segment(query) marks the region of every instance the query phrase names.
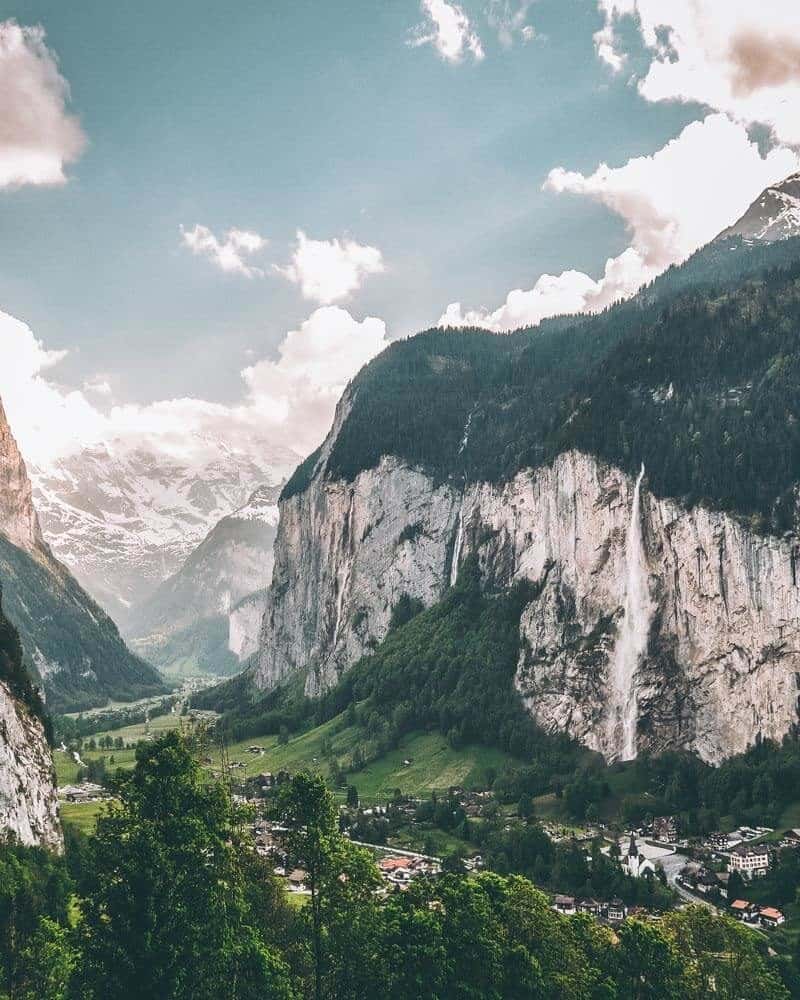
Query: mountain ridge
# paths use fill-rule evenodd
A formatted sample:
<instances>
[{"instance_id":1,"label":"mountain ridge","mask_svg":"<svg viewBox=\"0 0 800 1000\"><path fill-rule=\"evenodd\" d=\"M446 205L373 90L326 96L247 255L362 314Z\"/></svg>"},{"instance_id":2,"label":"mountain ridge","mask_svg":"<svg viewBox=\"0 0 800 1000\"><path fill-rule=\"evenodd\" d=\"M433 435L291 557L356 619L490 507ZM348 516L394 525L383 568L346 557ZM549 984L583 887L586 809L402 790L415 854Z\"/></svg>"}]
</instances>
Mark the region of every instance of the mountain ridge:
<instances>
[{"instance_id":1,"label":"mountain ridge","mask_svg":"<svg viewBox=\"0 0 800 1000\"><path fill-rule=\"evenodd\" d=\"M26 467L7 420L0 405L0 580L8 613L20 634L27 664L43 687L51 710L63 711L103 705L111 696L131 699L165 690L156 670L128 651L115 624L78 583L66 567L55 558L41 531Z\"/></svg>"}]
</instances>

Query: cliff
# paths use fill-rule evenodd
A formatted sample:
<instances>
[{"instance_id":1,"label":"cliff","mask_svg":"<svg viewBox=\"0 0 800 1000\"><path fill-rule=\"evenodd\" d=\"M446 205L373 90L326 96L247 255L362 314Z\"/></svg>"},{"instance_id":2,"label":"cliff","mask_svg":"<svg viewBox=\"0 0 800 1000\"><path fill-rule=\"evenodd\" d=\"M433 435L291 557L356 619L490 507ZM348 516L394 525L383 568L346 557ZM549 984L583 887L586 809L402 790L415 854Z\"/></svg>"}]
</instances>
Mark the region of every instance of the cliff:
<instances>
[{"instance_id":1,"label":"cliff","mask_svg":"<svg viewBox=\"0 0 800 1000\"><path fill-rule=\"evenodd\" d=\"M10 835L26 846L38 845L60 850L62 843L52 762L42 723L13 697L7 685L0 680L0 835Z\"/></svg>"},{"instance_id":2,"label":"cliff","mask_svg":"<svg viewBox=\"0 0 800 1000\"><path fill-rule=\"evenodd\" d=\"M523 471L507 484L478 483L461 492L389 457L348 483L316 477L308 489L282 502L273 581L263 625L255 682L270 689L298 670L306 671L306 692L312 695L331 686L346 668L386 636L393 607L404 592L429 606L440 597L468 553L478 553L484 579L492 587L505 587L517 579L539 580L552 563L543 593L522 612L523 647L515 682L534 718L545 727L565 731L610 758L628 758L643 750L693 749L710 762L742 750L760 736L780 739L796 721L800 667L800 585L795 542L755 535L734 518L698 506L691 510L651 494L644 477L637 492L635 479L584 454L570 450L545 468Z\"/></svg>"}]
</instances>

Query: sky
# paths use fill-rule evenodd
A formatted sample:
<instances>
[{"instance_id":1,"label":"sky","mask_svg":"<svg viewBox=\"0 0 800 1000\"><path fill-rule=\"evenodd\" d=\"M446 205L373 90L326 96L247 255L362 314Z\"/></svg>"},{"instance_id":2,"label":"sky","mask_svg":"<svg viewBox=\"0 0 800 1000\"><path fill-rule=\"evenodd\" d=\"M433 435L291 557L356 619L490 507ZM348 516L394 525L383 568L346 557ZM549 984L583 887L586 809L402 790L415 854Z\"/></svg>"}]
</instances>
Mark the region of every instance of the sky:
<instances>
[{"instance_id":1,"label":"sky","mask_svg":"<svg viewBox=\"0 0 800 1000\"><path fill-rule=\"evenodd\" d=\"M559 312L600 310L686 257L737 218L763 188L800 168L800 6L795 0L428 0L246 0L121 4L35 0L4 6L0 45L0 392L25 456L42 467L94 441L208 455L224 441L246 452L271 441L302 456L320 443L346 381L390 341L437 324L477 324L499 333Z\"/></svg>"}]
</instances>

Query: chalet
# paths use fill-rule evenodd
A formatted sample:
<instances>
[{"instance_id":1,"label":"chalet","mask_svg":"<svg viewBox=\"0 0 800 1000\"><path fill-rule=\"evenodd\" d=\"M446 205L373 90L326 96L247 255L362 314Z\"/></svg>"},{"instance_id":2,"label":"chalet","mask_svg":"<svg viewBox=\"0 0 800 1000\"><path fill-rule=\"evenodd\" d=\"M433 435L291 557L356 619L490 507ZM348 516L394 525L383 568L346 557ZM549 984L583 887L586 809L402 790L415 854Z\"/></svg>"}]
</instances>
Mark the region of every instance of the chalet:
<instances>
[{"instance_id":1,"label":"chalet","mask_svg":"<svg viewBox=\"0 0 800 1000\"><path fill-rule=\"evenodd\" d=\"M758 913L758 918L763 927L777 927L785 922L785 916L781 911L773 907L760 907Z\"/></svg>"},{"instance_id":2,"label":"chalet","mask_svg":"<svg viewBox=\"0 0 800 1000\"><path fill-rule=\"evenodd\" d=\"M585 899L579 899L577 903L577 912L588 914L595 917L599 917L601 910L601 905L597 900L590 898Z\"/></svg>"},{"instance_id":3,"label":"chalet","mask_svg":"<svg viewBox=\"0 0 800 1000\"><path fill-rule=\"evenodd\" d=\"M731 914L743 922L753 923L758 920L758 910L755 905L745 900L737 899L730 904Z\"/></svg>"},{"instance_id":4,"label":"chalet","mask_svg":"<svg viewBox=\"0 0 800 1000\"><path fill-rule=\"evenodd\" d=\"M707 847L713 850L720 851L727 851L730 845L729 838L727 834L720 832L715 832L708 835L705 842Z\"/></svg>"},{"instance_id":5,"label":"chalet","mask_svg":"<svg viewBox=\"0 0 800 1000\"><path fill-rule=\"evenodd\" d=\"M568 915L574 915L576 912L576 902L574 897L563 895L556 895L554 899L554 908L560 913Z\"/></svg>"},{"instance_id":6,"label":"chalet","mask_svg":"<svg viewBox=\"0 0 800 1000\"><path fill-rule=\"evenodd\" d=\"M653 833L654 839L670 843L674 842L678 837L679 832L677 816L660 816L653 819Z\"/></svg>"},{"instance_id":7,"label":"chalet","mask_svg":"<svg viewBox=\"0 0 800 1000\"><path fill-rule=\"evenodd\" d=\"M297 868L291 871L288 876L289 888L298 892L305 891L306 887L306 881L308 876L305 870Z\"/></svg>"},{"instance_id":8,"label":"chalet","mask_svg":"<svg viewBox=\"0 0 800 1000\"><path fill-rule=\"evenodd\" d=\"M761 877L767 874L770 864L770 856L768 847L761 845L740 844L731 850L728 868L730 872L737 871L745 878Z\"/></svg>"},{"instance_id":9,"label":"chalet","mask_svg":"<svg viewBox=\"0 0 800 1000\"><path fill-rule=\"evenodd\" d=\"M618 898L613 898L608 904L606 913L607 919L611 922L621 922L625 919L627 912L626 907L622 900Z\"/></svg>"}]
</instances>

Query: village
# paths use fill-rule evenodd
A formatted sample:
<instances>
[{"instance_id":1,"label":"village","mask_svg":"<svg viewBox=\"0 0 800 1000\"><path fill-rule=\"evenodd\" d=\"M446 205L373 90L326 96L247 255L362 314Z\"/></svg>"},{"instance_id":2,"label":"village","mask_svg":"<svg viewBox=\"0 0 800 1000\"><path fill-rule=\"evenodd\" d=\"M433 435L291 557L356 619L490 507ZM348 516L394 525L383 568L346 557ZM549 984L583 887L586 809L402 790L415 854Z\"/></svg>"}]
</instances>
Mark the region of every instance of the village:
<instances>
[{"instance_id":1,"label":"village","mask_svg":"<svg viewBox=\"0 0 800 1000\"><path fill-rule=\"evenodd\" d=\"M800 849L800 829L787 830L780 840L764 840L776 833L771 827L742 827L731 833L716 832L701 838L682 838L678 818L664 815L638 828L618 833L599 823L580 831L544 821L540 826L553 843L571 842L583 847L590 862L592 843L602 842L602 853L617 860L624 874L635 879L657 879L675 891L679 905L700 904L730 916L755 929L770 930L785 924L786 917L778 906L747 901L729 890L767 876L775 863L779 850ZM456 862L431 854L359 839L353 835L368 822L382 822L392 809L411 822L422 801L406 800L361 808L340 804L340 826L352 842L373 852L383 883L381 892L405 890L416 879L435 876L444 870L473 871L484 868L484 859L478 851L463 853ZM302 895L309 893L307 872L292 865L284 847L288 830L276 824L265 815L264 802L283 783L291 779L288 771L264 773L242 783L238 801L253 806L258 816L251 825L256 852L273 862L275 874L285 879L288 893ZM618 924L631 915L658 920L661 913L641 905L628 905L620 898L598 899L551 892L553 909L564 915L587 914L607 924ZM458 802L467 816L478 817L492 800L492 792L450 789L450 802ZM262 748L254 746L250 752L258 754Z\"/></svg>"}]
</instances>

